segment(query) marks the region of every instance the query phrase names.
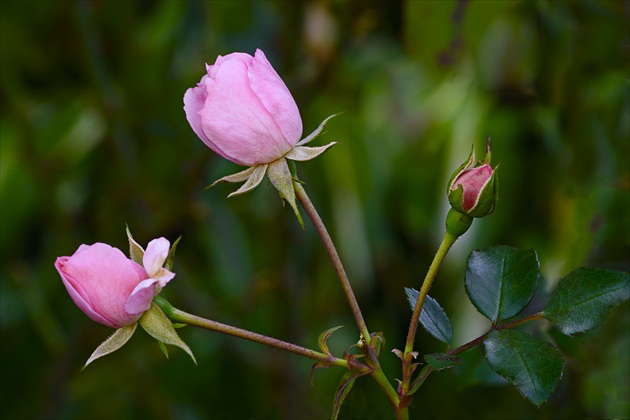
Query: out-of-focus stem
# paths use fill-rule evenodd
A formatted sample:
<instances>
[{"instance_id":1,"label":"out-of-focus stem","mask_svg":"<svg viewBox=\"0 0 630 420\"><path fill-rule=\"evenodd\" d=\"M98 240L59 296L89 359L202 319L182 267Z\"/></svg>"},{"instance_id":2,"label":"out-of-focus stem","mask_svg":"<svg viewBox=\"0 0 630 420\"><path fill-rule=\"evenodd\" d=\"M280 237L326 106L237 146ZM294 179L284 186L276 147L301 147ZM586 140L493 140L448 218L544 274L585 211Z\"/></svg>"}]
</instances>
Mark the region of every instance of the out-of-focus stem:
<instances>
[{"instance_id":1,"label":"out-of-focus stem","mask_svg":"<svg viewBox=\"0 0 630 420\"><path fill-rule=\"evenodd\" d=\"M300 183L294 182L295 193L298 200L308 215L320 237L327 251L336 271L356 322L358 328L367 346L366 355L366 362L372 369L370 375L385 394L396 413L397 418L402 419L408 419L408 412L406 407L400 407L400 399L397 393L385 375L381 367L376 354L371 347L372 338L367 327L345 270L334 244L320 216Z\"/></svg>"},{"instance_id":2,"label":"out-of-focus stem","mask_svg":"<svg viewBox=\"0 0 630 420\"><path fill-rule=\"evenodd\" d=\"M370 335L355 296L344 268L333 242L323 222L314 206L300 183L294 182L295 193L298 200L306 212L312 222L322 241L329 255L333 265L337 273L355 319L358 328L364 339L369 343Z\"/></svg>"}]
</instances>

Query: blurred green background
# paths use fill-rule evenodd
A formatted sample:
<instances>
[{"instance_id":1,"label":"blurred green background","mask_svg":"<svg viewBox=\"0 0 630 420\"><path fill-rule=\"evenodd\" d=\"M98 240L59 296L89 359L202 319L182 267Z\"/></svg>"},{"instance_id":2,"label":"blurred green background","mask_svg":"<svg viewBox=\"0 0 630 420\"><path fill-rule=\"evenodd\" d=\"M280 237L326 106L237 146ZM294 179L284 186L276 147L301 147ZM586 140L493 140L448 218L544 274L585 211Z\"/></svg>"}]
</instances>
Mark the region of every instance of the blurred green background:
<instances>
[{"instance_id":1,"label":"blurred green background","mask_svg":"<svg viewBox=\"0 0 630 420\"><path fill-rule=\"evenodd\" d=\"M467 301L463 286L465 259L472 249L501 244L538 250L544 280L535 307L559 278L581 265L630 271L630 196L629 1L380 1L214 1L3 1L0 5L1 99L0 136L1 257L0 286L1 369L0 416L4 419L129 419L328 418L341 369L319 369L309 383L311 362L297 356L192 327L179 331L200 362L196 367L184 352L172 347L169 361L142 330L117 352L80 371L93 349L113 331L91 321L74 306L53 266L56 256L71 255L81 243L105 242L126 250L125 223L141 245L160 235L172 240L182 235L174 270L178 275L162 293L177 308L313 348L320 331L343 324L330 341L336 355L359 336L329 260L308 220L304 232L268 182L247 195L226 199L234 184L203 190L215 179L242 169L212 153L193 133L182 112L184 90L195 85L218 54L262 49L290 89L300 109L306 136L328 115L342 111L316 145L338 140L340 144L318 159L298 165L298 171L337 244L371 331L384 331L387 341L381 360L390 379L400 377L400 364L390 350L403 347L410 313L402 287L418 287L440 239L447 205L444 188L451 171L466 159L473 143L481 152L488 134L493 135L493 163L500 163L500 200L492 216L478 220L449 256L431 292L454 320L456 346L482 334L488 325ZM480 349L467 353L463 366L431 376L412 404L411 417L432 419L629 418L629 306L625 303L597 330L568 339L542 323L532 327L560 347L568 359L562 381L548 403L537 409L485 367ZM360 380L341 412L343 418L392 418L392 410L372 380ZM444 350L438 342L421 331L416 346L424 353Z\"/></svg>"}]
</instances>

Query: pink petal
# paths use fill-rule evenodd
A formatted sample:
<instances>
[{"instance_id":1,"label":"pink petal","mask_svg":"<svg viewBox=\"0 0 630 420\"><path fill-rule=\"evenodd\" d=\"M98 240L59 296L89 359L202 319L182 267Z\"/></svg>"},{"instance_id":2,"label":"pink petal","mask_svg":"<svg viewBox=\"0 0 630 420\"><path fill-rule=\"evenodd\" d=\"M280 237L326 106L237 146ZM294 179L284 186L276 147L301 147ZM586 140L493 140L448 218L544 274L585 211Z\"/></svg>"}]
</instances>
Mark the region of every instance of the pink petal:
<instances>
[{"instance_id":1,"label":"pink petal","mask_svg":"<svg viewBox=\"0 0 630 420\"><path fill-rule=\"evenodd\" d=\"M139 265L127 258L121 251L106 244L98 243L93 245L81 247L72 257L60 257L55 264L70 295L80 309L95 321L117 328L130 324L136 321L139 316L131 314L125 311L124 307L131 292L140 282L148 277L146 271Z\"/></svg>"},{"instance_id":2,"label":"pink petal","mask_svg":"<svg viewBox=\"0 0 630 420\"><path fill-rule=\"evenodd\" d=\"M170 246L170 242L163 237L152 240L147 247L143 257L143 265L150 278L153 278L163 266L169 252Z\"/></svg>"},{"instance_id":3,"label":"pink petal","mask_svg":"<svg viewBox=\"0 0 630 420\"><path fill-rule=\"evenodd\" d=\"M148 310L155 295L158 281L155 279L151 278L142 281L135 287L125 304L124 309L130 314L141 314L147 310Z\"/></svg>"},{"instance_id":4,"label":"pink petal","mask_svg":"<svg viewBox=\"0 0 630 420\"><path fill-rule=\"evenodd\" d=\"M261 101L266 109L271 114L283 133L286 140L293 146L300 140L303 128L299 110L295 101L286 85L269 62L262 50L257 49L255 55L248 72L251 89Z\"/></svg>"},{"instance_id":5,"label":"pink petal","mask_svg":"<svg viewBox=\"0 0 630 420\"><path fill-rule=\"evenodd\" d=\"M160 289L165 287L167 283L175 277L175 273L172 272L162 267L159 271L152 276L153 279L157 280L158 284L158 286Z\"/></svg>"},{"instance_id":6,"label":"pink petal","mask_svg":"<svg viewBox=\"0 0 630 420\"><path fill-rule=\"evenodd\" d=\"M492 167L488 164L484 164L484 165L464 171L458 177L453 184L452 190L457 189L459 185L463 185L463 198L462 209L467 211L473 208L477 202L482 189L492 176Z\"/></svg>"},{"instance_id":7,"label":"pink petal","mask_svg":"<svg viewBox=\"0 0 630 420\"><path fill-rule=\"evenodd\" d=\"M64 285L70 296L77 306L91 319L99 323L115 328L117 328L117 324L113 320L106 318L93 310L89 297L78 281L71 276L65 274L65 266L69 258L70 257L58 257L55 263L55 266L61 277Z\"/></svg>"},{"instance_id":8,"label":"pink petal","mask_svg":"<svg viewBox=\"0 0 630 420\"><path fill-rule=\"evenodd\" d=\"M204 80L209 76L203 76L201 80L197 86L187 90L184 96L184 110L188 121L196 135L205 143L208 141L201 126L201 120L199 113L204 105L206 97L206 90Z\"/></svg>"}]
</instances>

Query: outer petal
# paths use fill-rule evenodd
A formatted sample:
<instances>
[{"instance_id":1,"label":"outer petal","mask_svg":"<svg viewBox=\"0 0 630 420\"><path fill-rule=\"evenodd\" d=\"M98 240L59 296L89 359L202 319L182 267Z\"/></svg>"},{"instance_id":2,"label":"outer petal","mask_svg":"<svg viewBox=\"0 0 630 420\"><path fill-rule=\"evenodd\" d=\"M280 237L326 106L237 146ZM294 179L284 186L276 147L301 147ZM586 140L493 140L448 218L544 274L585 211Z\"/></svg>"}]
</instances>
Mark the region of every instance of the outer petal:
<instances>
[{"instance_id":1,"label":"outer petal","mask_svg":"<svg viewBox=\"0 0 630 420\"><path fill-rule=\"evenodd\" d=\"M55 263L55 266L59 273L62 279L62 281L72 299L79 308L91 319L99 323L115 328L118 328L114 321L99 314L93 309L89 297L81 286L79 282L70 275L65 273L65 267L70 257L58 257Z\"/></svg>"},{"instance_id":2,"label":"outer petal","mask_svg":"<svg viewBox=\"0 0 630 420\"><path fill-rule=\"evenodd\" d=\"M263 51L257 49L253 60L248 71L251 89L258 97L268 111L273 117L280 128L285 138L291 146L295 146L301 137L303 129L301 117L297 105L288 88L267 59Z\"/></svg>"},{"instance_id":3,"label":"outer petal","mask_svg":"<svg viewBox=\"0 0 630 420\"><path fill-rule=\"evenodd\" d=\"M156 292L156 288L158 280L153 278L149 278L140 282L134 289L125 304L124 309L130 314L136 314L140 315L144 312L149 309Z\"/></svg>"},{"instance_id":4,"label":"outer petal","mask_svg":"<svg viewBox=\"0 0 630 420\"><path fill-rule=\"evenodd\" d=\"M124 308L128 298L136 286L143 280L148 278L146 271L138 264L128 259L121 251L106 244L98 243L88 247L82 247L71 257L60 257L55 264L70 295L77 305L93 320L115 328L131 324L139 319L139 314L129 314Z\"/></svg>"},{"instance_id":5,"label":"outer petal","mask_svg":"<svg viewBox=\"0 0 630 420\"><path fill-rule=\"evenodd\" d=\"M249 86L248 71L246 64L240 60L229 60L223 62L216 72L215 79L209 77L205 79L206 97L205 104L200 113L202 127L209 146L216 152L228 159L242 165L252 166L256 164L269 163L281 157L291 149L293 145L286 140L283 133L272 116Z\"/></svg>"},{"instance_id":6,"label":"outer petal","mask_svg":"<svg viewBox=\"0 0 630 420\"><path fill-rule=\"evenodd\" d=\"M184 96L184 110L188 121L196 135L205 143L212 148L205 135L201 126L201 118L199 114L204 105L206 97L205 80L208 76L204 75L196 87L190 88L187 90Z\"/></svg>"}]
</instances>

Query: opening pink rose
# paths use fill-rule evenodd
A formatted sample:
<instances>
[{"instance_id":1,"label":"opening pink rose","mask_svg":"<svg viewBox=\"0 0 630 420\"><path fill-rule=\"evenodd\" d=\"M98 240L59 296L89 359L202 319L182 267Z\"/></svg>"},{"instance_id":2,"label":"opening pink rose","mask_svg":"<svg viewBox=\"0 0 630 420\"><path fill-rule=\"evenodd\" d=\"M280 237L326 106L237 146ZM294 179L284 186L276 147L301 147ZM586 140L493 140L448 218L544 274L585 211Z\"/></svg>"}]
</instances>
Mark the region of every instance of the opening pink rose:
<instances>
[{"instance_id":1,"label":"opening pink rose","mask_svg":"<svg viewBox=\"0 0 630 420\"><path fill-rule=\"evenodd\" d=\"M150 242L144 255L143 263L147 269L128 258L118 249L103 243L96 243L90 246L82 244L72 256L57 258L55 265L69 294L77 306L94 321L114 328L118 328L135 323L150 306L156 292L173 278L174 274L162 267L169 250L169 242L163 237Z\"/></svg>"}]
</instances>

